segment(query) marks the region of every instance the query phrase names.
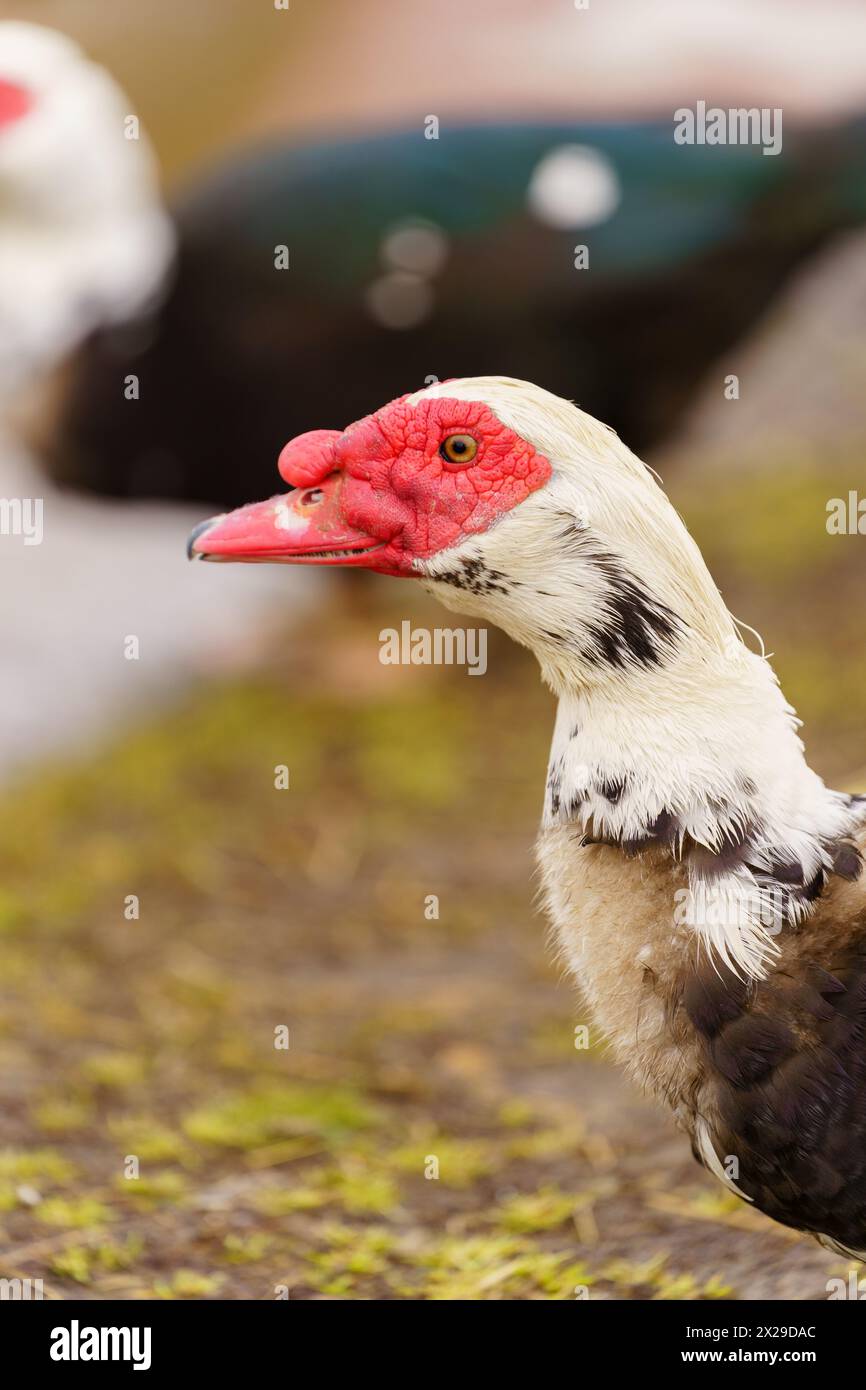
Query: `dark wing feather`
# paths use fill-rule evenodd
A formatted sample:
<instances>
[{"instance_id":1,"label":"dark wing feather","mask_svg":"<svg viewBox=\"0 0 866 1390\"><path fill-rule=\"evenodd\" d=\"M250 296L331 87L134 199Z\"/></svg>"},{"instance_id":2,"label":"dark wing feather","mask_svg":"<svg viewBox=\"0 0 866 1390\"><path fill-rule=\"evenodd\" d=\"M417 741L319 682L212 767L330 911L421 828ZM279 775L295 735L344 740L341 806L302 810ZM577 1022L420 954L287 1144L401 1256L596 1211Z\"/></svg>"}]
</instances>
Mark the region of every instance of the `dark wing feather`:
<instances>
[{"instance_id":1,"label":"dark wing feather","mask_svg":"<svg viewBox=\"0 0 866 1390\"><path fill-rule=\"evenodd\" d=\"M680 1001L699 1037L703 1076L696 1092L695 1123L703 1121L722 1164L734 1156L736 1187L766 1214L782 1224L825 1236L838 1248L862 1249L866 1242L866 922L861 940L830 951L825 962L787 957L764 981L747 985L723 969L705 963L693 972Z\"/></svg>"}]
</instances>

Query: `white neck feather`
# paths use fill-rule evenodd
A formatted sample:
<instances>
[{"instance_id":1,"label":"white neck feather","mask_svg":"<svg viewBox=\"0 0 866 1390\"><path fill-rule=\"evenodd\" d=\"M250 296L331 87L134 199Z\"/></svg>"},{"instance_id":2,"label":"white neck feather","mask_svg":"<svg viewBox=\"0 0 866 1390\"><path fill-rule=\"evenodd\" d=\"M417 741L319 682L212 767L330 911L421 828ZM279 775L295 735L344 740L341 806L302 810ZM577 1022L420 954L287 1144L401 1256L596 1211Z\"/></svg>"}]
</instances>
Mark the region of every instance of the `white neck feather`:
<instances>
[{"instance_id":1,"label":"white neck feather","mask_svg":"<svg viewBox=\"0 0 866 1390\"><path fill-rule=\"evenodd\" d=\"M661 846L688 865L688 889L671 908L676 921L693 927L724 962L739 973L758 977L775 950L774 939L785 924L797 921L811 909L808 887L833 866L838 845L857 825L857 807L847 795L830 791L807 765L793 716L765 660L741 648L738 662L693 662L687 653L664 668L636 678L630 692L619 681L615 689L567 689L561 693L551 751L544 816L546 826L572 822L589 838L618 843L628 855Z\"/></svg>"}]
</instances>

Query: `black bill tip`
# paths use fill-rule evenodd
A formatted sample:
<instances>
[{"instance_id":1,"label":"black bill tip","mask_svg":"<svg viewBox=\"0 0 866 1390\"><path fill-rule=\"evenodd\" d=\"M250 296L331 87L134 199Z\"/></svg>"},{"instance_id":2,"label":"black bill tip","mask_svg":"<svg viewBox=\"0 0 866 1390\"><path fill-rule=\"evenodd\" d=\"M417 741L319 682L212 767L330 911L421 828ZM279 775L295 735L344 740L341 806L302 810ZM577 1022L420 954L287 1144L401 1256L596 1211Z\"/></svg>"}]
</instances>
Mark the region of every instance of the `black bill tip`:
<instances>
[{"instance_id":1,"label":"black bill tip","mask_svg":"<svg viewBox=\"0 0 866 1390\"><path fill-rule=\"evenodd\" d=\"M195 543L199 537L205 533L213 524L213 519L209 519L202 522L195 527L190 534L187 541L186 551L188 560L202 559L207 558L195 550Z\"/></svg>"}]
</instances>

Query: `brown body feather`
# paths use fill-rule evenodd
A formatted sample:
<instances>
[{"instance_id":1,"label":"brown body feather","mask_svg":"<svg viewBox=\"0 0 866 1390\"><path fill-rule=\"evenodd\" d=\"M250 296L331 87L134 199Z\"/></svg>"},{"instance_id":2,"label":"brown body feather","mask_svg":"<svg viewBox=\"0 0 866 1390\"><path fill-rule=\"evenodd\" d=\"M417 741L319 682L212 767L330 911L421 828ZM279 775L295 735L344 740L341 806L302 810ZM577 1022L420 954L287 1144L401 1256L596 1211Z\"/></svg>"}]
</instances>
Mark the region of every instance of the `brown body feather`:
<instances>
[{"instance_id":1,"label":"brown body feather","mask_svg":"<svg viewBox=\"0 0 866 1390\"><path fill-rule=\"evenodd\" d=\"M837 1249L866 1248L866 882L829 877L812 914L797 926L785 926L776 939L777 949L762 979L744 980L713 959L690 927L675 924L676 893L686 884L685 867L660 849L630 860L614 845L581 845L575 829L544 831L538 849L546 893L563 955L581 987L593 1021L636 1081L666 1101L691 1138L696 1158L776 1221L825 1237Z\"/></svg>"}]
</instances>

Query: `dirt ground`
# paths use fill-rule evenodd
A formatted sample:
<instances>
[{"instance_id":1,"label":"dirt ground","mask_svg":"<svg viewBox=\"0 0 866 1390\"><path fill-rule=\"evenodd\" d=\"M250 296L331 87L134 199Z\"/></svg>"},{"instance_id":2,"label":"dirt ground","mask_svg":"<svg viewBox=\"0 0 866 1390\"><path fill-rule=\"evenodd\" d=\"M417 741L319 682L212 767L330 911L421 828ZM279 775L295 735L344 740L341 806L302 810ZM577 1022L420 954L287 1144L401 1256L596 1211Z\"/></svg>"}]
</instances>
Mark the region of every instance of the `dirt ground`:
<instances>
[{"instance_id":1,"label":"dirt ground","mask_svg":"<svg viewBox=\"0 0 866 1390\"><path fill-rule=\"evenodd\" d=\"M275 1299L826 1298L826 1280L846 1265L750 1211L698 1169L668 1116L632 1091L599 1047L574 1048L581 1005L554 965L533 895L532 849L553 709L529 657L491 632L490 675L478 681L462 670L380 666L376 636L384 615L337 597L300 636L282 642L268 672L253 684L203 689L182 709L119 741L94 760L45 770L7 794L0 813L0 1236L0 1277L43 1278L46 1297ZM289 767L289 789L274 786L278 766Z\"/></svg>"}]
</instances>

